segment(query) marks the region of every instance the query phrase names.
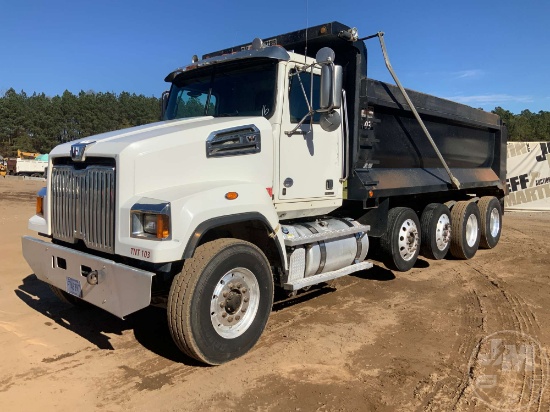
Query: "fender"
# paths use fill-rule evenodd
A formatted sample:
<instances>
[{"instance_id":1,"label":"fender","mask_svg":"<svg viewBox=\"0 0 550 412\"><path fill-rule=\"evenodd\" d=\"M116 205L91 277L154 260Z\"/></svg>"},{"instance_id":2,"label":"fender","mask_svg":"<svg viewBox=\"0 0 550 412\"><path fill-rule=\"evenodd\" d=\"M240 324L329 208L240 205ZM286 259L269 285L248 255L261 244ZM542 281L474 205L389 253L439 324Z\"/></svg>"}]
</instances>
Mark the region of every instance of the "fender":
<instances>
[{"instance_id":1,"label":"fender","mask_svg":"<svg viewBox=\"0 0 550 412\"><path fill-rule=\"evenodd\" d=\"M209 230L219 226L235 223L250 221L261 221L273 235L281 261L282 267L286 267L286 253L281 233L278 229L278 216L266 189L255 183L241 183L237 184L228 184L215 189L221 199L229 190L239 193L238 198L230 202L223 197L223 201L213 202L206 199L211 197L211 193L201 202L197 202L203 195L197 194L193 202L186 202L185 209L185 214L191 214L197 217L204 215L205 219L192 219L197 224L187 228L194 228L193 232L188 232L188 240L182 255L183 259L191 258L203 235ZM194 205L200 205L201 210L194 211Z\"/></svg>"},{"instance_id":2,"label":"fender","mask_svg":"<svg viewBox=\"0 0 550 412\"><path fill-rule=\"evenodd\" d=\"M272 200L264 186L258 183L237 181L210 181L169 188L143 194L141 198L134 197L121 207L122 216L129 216L131 207L135 202L146 203L150 200L169 202L171 211L171 239L164 241L145 240L121 236L117 248L117 254L131 257L131 248L147 250L148 256L146 260L153 263L164 262L172 262L191 257L203 234L213 227L226 224L254 220L262 222L270 231L274 232L280 223ZM283 234L278 230L274 237L282 262L286 262ZM129 218L121 218L121 232L130 233ZM229 200L224 196L229 192L235 192L239 195L233 200Z\"/></svg>"},{"instance_id":3,"label":"fender","mask_svg":"<svg viewBox=\"0 0 550 412\"><path fill-rule=\"evenodd\" d=\"M250 221L259 221L265 224L268 229L275 235L274 229L264 216L257 212L247 212L245 213L216 217L203 222L197 227L188 242L183 255L183 259L188 259L193 257L194 252L202 237L208 230L224 225L235 223ZM285 265L284 262L286 262L284 249L278 239L273 239L277 247L281 261L281 265L284 269Z\"/></svg>"}]
</instances>

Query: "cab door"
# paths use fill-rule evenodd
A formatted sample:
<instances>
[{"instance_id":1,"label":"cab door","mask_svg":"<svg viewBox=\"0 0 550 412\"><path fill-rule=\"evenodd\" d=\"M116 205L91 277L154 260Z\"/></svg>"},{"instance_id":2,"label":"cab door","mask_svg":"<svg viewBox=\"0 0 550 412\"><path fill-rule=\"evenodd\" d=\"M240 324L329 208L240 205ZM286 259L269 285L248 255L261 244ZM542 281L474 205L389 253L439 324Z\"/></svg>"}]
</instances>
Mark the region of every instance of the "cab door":
<instances>
[{"instance_id":1,"label":"cab door","mask_svg":"<svg viewBox=\"0 0 550 412\"><path fill-rule=\"evenodd\" d=\"M342 126L333 132L324 131L319 125L320 113L315 113L312 119L308 118L298 129L295 133L289 136L286 132L293 130L308 111L308 106L304 93L310 99L310 91L313 86L312 107L318 108L319 100L320 72L299 72L292 67L289 73L281 125L279 163L279 190L278 197L280 201L291 201L335 198L342 196L342 184L339 180L342 176Z\"/></svg>"}]
</instances>

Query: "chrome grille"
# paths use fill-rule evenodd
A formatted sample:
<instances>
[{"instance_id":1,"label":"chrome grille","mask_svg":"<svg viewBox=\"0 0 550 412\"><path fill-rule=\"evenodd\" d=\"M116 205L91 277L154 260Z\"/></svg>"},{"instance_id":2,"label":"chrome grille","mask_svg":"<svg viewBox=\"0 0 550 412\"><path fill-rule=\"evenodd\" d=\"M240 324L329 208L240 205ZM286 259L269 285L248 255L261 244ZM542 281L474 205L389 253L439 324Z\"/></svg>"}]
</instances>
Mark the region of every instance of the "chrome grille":
<instances>
[{"instance_id":1,"label":"chrome grille","mask_svg":"<svg viewBox=\"0 0 550 412\"><path fill-rule=\"evenodd\" d=\"M52 229L54 238L73 243L78 239L83 240L86 246L95 250L114 253L115 192L115 168L107 166L90 166L81 170L77 170L70 166L57 165L52 168L51 185Z\"/></svg>"}]
</instances>

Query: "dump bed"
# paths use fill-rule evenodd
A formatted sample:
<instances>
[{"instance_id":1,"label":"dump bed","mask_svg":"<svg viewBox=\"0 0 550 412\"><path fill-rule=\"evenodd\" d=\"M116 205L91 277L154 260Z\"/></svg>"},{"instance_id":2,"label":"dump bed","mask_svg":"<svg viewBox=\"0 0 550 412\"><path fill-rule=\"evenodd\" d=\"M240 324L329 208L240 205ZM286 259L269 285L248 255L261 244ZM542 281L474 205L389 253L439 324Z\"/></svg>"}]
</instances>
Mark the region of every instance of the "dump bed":
<instances>
[{"instance_id":1,"label":"dump bed","mask_svg":"<svg viewBox=\"0 0 550 412\"><path fill-rule=\"evenodd\" d=\"M449 190L453 189L448 175L401 93L397 87L383 82L366 79L366 97L360 97L360 108L367 108L368 117L361 117L356 136L351 143L354 148L354 161L352 174L348 187L348 200L362 200L367 198L369 192L376 197L408 195ZM430 95L408 90L408 94L423 120L432 137L455 177L459 180L461 189L482 188L492 188L502 191L506 172L505 162L506 150L506 130L498 115Z\"/></svg>"},{"instance_id":2,"label":"dump bed","mask_svg":"<svg viewBox=\"0 0 550 412\"><path fill-rule=\"evenodd\" d=\"M41 175L44 173L48 163L47 161L41 161L33 159L8 159L7 165L7 169L10 174L21 175L34 175L32 174Z\"/></svg>"}]
</instances>

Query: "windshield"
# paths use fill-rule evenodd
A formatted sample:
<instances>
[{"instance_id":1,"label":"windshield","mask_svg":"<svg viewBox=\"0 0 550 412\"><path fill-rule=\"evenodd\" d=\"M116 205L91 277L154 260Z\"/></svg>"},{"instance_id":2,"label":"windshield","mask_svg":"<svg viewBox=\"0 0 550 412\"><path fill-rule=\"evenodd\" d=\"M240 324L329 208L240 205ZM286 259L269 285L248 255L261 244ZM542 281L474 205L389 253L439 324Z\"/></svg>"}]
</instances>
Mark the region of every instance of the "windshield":
<instances>
[{"instance_id":1,"label":"windshield","mask_svg":"<svg viewBox=\"0 0 550 412\"><path fill-rule=\"evenodd\" d=\"M267 118L271 117L274 108L276 88L276 73L277 61L259 59L246 62L241 61L215 65L184 72L174 79L164 119L167 120L200 116L212 116L216 117L233 116L263 116Z\"/></svg>"}]
</instances>

